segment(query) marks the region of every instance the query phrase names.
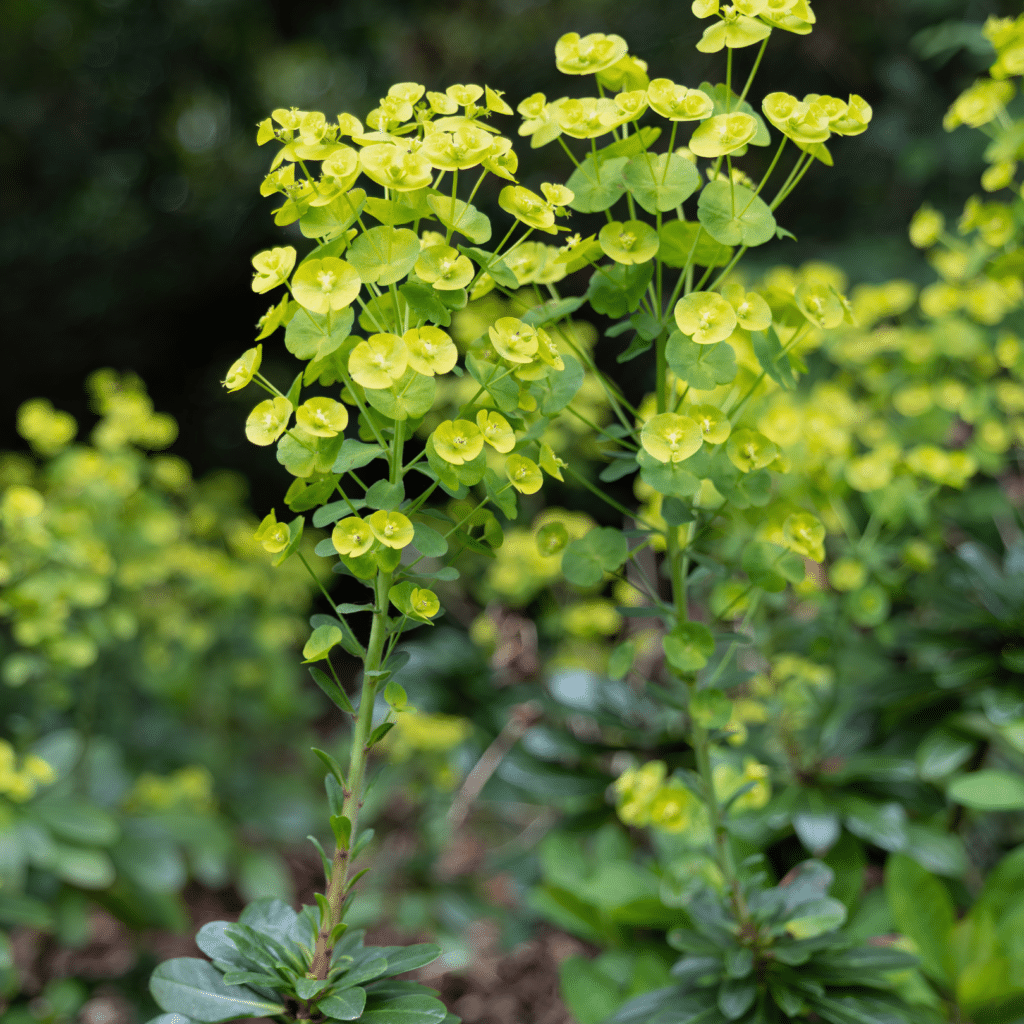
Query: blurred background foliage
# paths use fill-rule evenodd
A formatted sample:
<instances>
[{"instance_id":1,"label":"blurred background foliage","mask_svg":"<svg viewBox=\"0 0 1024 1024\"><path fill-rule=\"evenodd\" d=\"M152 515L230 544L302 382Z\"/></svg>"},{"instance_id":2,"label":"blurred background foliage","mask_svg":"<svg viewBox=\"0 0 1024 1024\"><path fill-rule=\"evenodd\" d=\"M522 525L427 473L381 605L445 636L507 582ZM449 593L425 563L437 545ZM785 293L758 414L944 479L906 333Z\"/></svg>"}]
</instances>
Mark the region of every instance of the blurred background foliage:
<instances>
[{"instance_id":1,"label":"blurred background foliage","mask_svg":"<svg viewBox=\"0 0 1024 1024\"><path fill-rule=\"evenodd\" d=\"M273 0L0 0L0 265L6 285L4 332L11 341L2 390L5 409L42 393L79 416L89 416L79 382L102 365L135 371L148 381L157 404L182 423L178 451L199 472L230 465L250 477L257 509L269 505L285 472L265 463L237 430L242 409L224 401L217 380L248 338L239 328L238 305L250 307L253 324L265 307L248 287L249 256L277 238L257 191L267 157L253 145L254 123L279 104L364 114L393 80L417 80L431 87L484 79L518 104L525 81L555 97L563 91L550 58L554 41L565 30L620 32L653 69L693 85L713 74L710 58L692 49L701 29L683 0L658 5L597 0L492 0L438 4L421 0L314 0L300 5ZM906 223L923 200L953 210L974 187L982 147L978 133L945 134L940 120L949 102L989 63L990 49L979 33L985 16L1017 13L1013 0L819 0L817 30L808 37L784 35L767 55L761 80L768 89L862 94L875 108L875 121L856 159L839 150L835 169L816 168L786 218L800 242L776 242L762 254L768 264L828 258L862 281L927 272L906 241ZM535 186L558 153L523 148L521 180ZM13 447L13 416L0 423L0 449Z\"/></svg>"}]
</instances>

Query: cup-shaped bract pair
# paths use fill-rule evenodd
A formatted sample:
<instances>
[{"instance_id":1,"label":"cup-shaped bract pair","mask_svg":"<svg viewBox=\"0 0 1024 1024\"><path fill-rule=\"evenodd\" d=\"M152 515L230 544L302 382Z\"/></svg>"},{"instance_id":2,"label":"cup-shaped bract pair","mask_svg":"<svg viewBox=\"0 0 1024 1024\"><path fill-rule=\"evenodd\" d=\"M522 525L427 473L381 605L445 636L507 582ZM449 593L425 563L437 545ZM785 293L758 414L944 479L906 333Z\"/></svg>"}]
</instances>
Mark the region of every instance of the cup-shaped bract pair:
<instances>
[{"instance_id":1,"label":"cup-shaped bract pair","mask_svg":"<svg viewBox=\"0 0 1024 1024\"><path fill-rule=\"evenodd\" d=\"M682 333L689 336L696 342L703 345L715 344L729 337L735 329L738 322L737 311L727 299L715 292L694 292L678 301L675 307L674 316L677 326Z\"/></svg>"},{"instance_id":2,"label":"cup-shaped bract pair","mask_svg":"<svg viewBox=\"0 0 1024 1024\"><path fill-rule=\"evenodd\" d=\"M670 412L664 412L651 417L644 425L641 432L641 443L645 451L654 458L663 463L675 463L683 461L698 451L703 443L702 431L697 422L687 416Z\"/></svg>"},{"instance_id":3,"label":"cup-shaped bract pair","mask_svg":"<svg viewBox=\"0 0 1024 1024\"><path fill-rule=\"evenodd\" d=\"M391 549L402 549L412 542L415 532L412 522L402 512L378 510L365 519L355 516L341 520L334 528L331 538L332 544L339 554L354 558L366 553L376 541Z\"/></svg>"},{"instance_id":4,"label":"cup-shaped bract pair","mask_svg":"<svg viewBox=\"0 0 1024 1024\"><path fill-rule=\"evenodd\" d=\"M429 159L420 151L413 152L405 144L388 142L369 145L361 150L359 156L361 168L366 175L378 184L395 191L412 191L429 186L433 178L433 167Z\"/></svg>"},{"instance_id":5,"label":"cup-shaped bract pair","mask_svg":"<svg viewBox=\"0 0 1024 1024\"><path fill-rule=\"evenodd\" d=\"M252 290L260 295L286 282L295 264L297 253L293 247L286 246L260 252L252 258L252 264L256 272L252 282Z\"/></svg>"},{"instance_id":6,"label":"cup-shaped bract pair","mask_svg":"<svg viewBox=\"0 0 1024 1024\"><path fill-rule=\"evenodd\" d=\"M349 374L355 382L363 387L378 390L387 389L406 372L409 360L409 352L402 338L391 333L382 333L373 335L357 344L349 356L348 367Z\"/></svg>"},{"instance_id":7,"label":"cup-shaped bract pair","mask_svg":"<svg viewBox=\"0 0 1024 1024\"><path fill-rule=\"evenodd\" d=\"M698 89L693 89L676 83L666 78L659 78L651 81L646 92L647 99L652 109L662 116L672 121L687 121L704 120L714 113L714 103L710 96Z\"/></svg>"}]
</instances>

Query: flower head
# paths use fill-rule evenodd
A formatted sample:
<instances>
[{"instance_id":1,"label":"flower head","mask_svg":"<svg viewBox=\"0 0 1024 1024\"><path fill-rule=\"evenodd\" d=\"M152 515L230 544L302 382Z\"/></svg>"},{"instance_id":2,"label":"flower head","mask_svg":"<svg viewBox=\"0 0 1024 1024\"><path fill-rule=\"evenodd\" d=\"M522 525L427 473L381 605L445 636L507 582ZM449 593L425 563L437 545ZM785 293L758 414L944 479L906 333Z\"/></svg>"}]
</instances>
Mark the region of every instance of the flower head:
<instances>
[{"instance_id":1,"label":"flower head","mask_svg":"<svg viewBox=\"0 0 1024 1024\"><path fill-rule=\"evenodd\" d=\"M275 442L286 431L293 407L289 400L280 396L260 402L251 412L246 422L245 430L248 440L256 445L267 446Z\"/></svg>"},{"instance_id":2,"label":"flower head","mask_svg":"<svg viewBox=\"0 0 1024 1024\"><path fill-rule=\"evenodd\" d=\"M374 542L374 535L366 521L358 517L350 517L342 520L336 524L332 532L331 539L333 546L338 553L350 557L357 557L368 551Z\"/></svg>"},{"instance_id":3,"label":"flower head","mask_svg":"<svg viewBox=\"0 0 1024 1024\"><path fill-rule=\"evenodd\" d=\"M701 157L714 158L732 153L750 142L755 136L758 126L756 121L751 115L741 112L735 112L728 114L720 114L703 121L697 128L690 140L689 147L692 152Z\"/></svg>"},{"instance_id":4,"label":"flower head","mask_svg":"<svg viewBox=\"0 0 1024 1024\"><path fill-rule=\"evenodd\" d=\"M440 607L439 599L435 593L428 589L414 588L411 592L409 598L409 604L413 612L424 619L428 619L438 614Z\"/></svg>"},{"instance_id":5,"label":"flower head","mask_svg":"<svg viewBox=\"0 0 1024 1024\"><path fill-rule=\"evenodd\" d=\"M702 91L677 84L666 78L659 78L651 81L647 90L647 97L651 107L660 115L673 121L690 121L706 119L713 114L714 104L710 96Z\"/></svg>"},{"instance_id":6,"label":"flower head","mask_svg":"<svg viewBox=\"0 0 1024 1024\"><path fill-rule=\"evenodd\" d=\"M393 549L401 549L407 546L413 540L414 529L410 520L402 512L380 510L370 515L366 521L369 525L374 537L384 545Z\"/></svg>"},{"instance_id":7,"label":"flower head","mask_svg":"<svg viewBox=\"0 0 1024 1024\"><path fill-rule=\"evenodd\" d=\"M599 231L598 240L604 253L616 262L629 265L646 263L654 257L658 251L660 244L658 233L652 226L642 221L635 220L624 222L609 222Z\"/></svg>"},{"instance_id":8,"label":"flower head","mask_svg":"<svg viewBox=\"0 0 1024 1024\"><path fill-rule=\"evenodd\" d=\"M725 287L722 292L723 296L732 306L736 313L738 326L748 331L764 331L771 325L772 321L771 309L765 299L759 294L755 292L746 292L742 285L734 284Z\"/></svg>"},{"instance_id":9,"label":"flower head","mask_svg":"<svg viewBox=\"0 0 1024 1024\"><path fill-rule=\"evenodd\" d=\"M503 210L531 227L553 233L555 217L553 209L549 203L532 191L522 186L510 186L503 188L499 196L499 204Z\"/></svg>"},{"instance_id":10,"label":"flower head","mask_svg":"<svg viewBox=\"0 0 1024 1024\"><path fill-rule=\"evenodd\" d=\"M777 446L760 432L743 428L732 432L726 447L727 456L736 467L745 473L761 469L773 462L780 454Z\"/></svg>"},{"instance_id":11,"label":"flower head","mask_svg":"<svg viewBox=\"0 0 1024 1024\"><path fill-rule=\"evenodd\" d=\"M500 413L488 410L482 409L477 412L476 423L484 440L501 454L506 454L512 451L515 446L516 440L515 435L509 423Z\"/></svg>"},{"instance_id":12,"label":"flower head","mask_svg":"<svg viewBox=\"0 0 1024 1024\"><path fill-rule=\"evenodd\" d=\"M349 421L349 413L344 405L330 398L319 396L307 400L296 410L296 424L314 437L333 437L344 431Z\"/></svg>"},{"instance_id":13,"label":"flower head","mask_svg":"<svg viewBox=\"0 0 1024 1024\"><path fill-rule=\"evenodd\" d=\"M694 292L677 302L674 312L675 321L680 331L689 336L699 344L712 344L722 341L733 333L737 324L737 313L731 304L716 292Z\"/></svg>"},{"instance_id":14,"label":"flower head","mask_svg":"<svg viewBox=\"0 0 1024 1024\"><path fill-rule=\"evenodd\" d=\"M541 488L543 481L542 473L538 465L530 459L520 455L510 455L506 461L505 466L506 475L515 490L525 494L534 494Z\"/></svg>"},{"instance_id":15,"label":"flower head","mask_svg":"<svg viewBox=\"0 0 1024 1024\"><path fill-rule=\"evenodd\" d=\"M536 329L513 317L501 317L489 329L489 336L492 344L500 356L512 363L525 364L532 361L538 350L539 343Z\"/></svg>"},{"instance_id":16,"label":"flower head","mask_svg":"<svg viewBox=\"0 0 1024 1024\"><path fill-rule=\"evenodd\" d=\"M675 463L685 460L699 450L702 444L702 433L697 423L687 416L666 412L654 416L644 424L641 434L641 443L645 451L660 462Z\"/></svg>"},{"instance_id":17,"label":"flower head","mask_svg":"<svg viewBox=\"0 0 1024 1024\"><path fill-rule=\"evenodd\" d=\"M408 364L408 352L402 338L393 334L383 333L374 335L356 345L349 357L348 372L354 381L364 387L374 389L390 388L394 382L404 374Z\"/></svg>"},{"instance_id":18,"label":"flower head","mask_svg":"<svg viewBox=\"0 0 1024 1024\"><path fill-rule=\"evenodd\" d=\"M411 191L428 186L431 182L433 175L433 169L430 162L422 152L412 152L403 146L392 143L380 143L366 146L359 154L360 164L366 175L382 186L398 191Z\"/></svg>"},{"instance_id":19,"label":"flower head","mask_svg":"<svg viewBox=\"0 0 1024 1024\"><path fill-rule=\"evenodd\" d=\"M418 373L428 376L449 373L458 361L458 351L450 336L438 327L427 325L409 330L402 337L407 353L408 365Z\"/></svg>"},{"instance_id":20,"label":"flower head","mask_svg":"<svg viewBox=\"0 0 1024 1024\"><path fill-rule=\"evenodd\" d=\"M362 286L362 281L354 267L346 261L335 257L325 257L321 259L308 259L302 263L294 275L292 286L295 299L302 306L321 315L345 308L354 301Z\"/></svg>"},{"instance_id":21,"label":"flower head","mask_svg":"<svg viewBox=\"0 0 1024 1024\"><path fill-rule=\"evenodd\" d=\"M686 411L686 415L696 423L699 429L703 440L712 444L719 444L727 440L731 432L731 425L728 417L717 407L710 405L699 405L689 407Z\"/></svg>"},{"instance_id":22,"label":"flower head","mask_svg":"<svg viewBox=\"0 0 1024 1024\"><path fill-rule=\"evenodd\" d=\"M556 68L563 73L578 75L597 73L611 67L628 53L628 43L621 36L592 33L582 37L576 33L566 33L557 40L555 47Z\"/></svg>"},{"instance_id":23,"label":"flower head","mask_svg":"<svg viewBox=\"0 0 1024 1024\"><path fill-rule=\"evenodd\" d=\"M463 124L457 126L451 131L436 131L429 132L419 152L437 169L449 171L467 169L476 166L489 155L493 140L491 134L475 124Z\"/></svg>"},{"instance_id":24,"label":"flower head","mask_svg":"<svg viewBox=\"0 0 1024 1024\"><path fill-rule=\"evenodd\" d=\"M439 424L432 434L434 449L441 458L454 465L461 465L474 459L483 451L484 441L484 434L477 424L467 420L458 419L454 421L448 420Z\"/></svg>"},{"instance_id":25,"label":"flower head","mask_svg":"<svg viewBox=\"0 0 1024 1024\"><path fill-rule=\"evenodd\" d=\"M252 264L256 271L252 283L252 291L262 294L285 282L293 269L297 254L293 247L288 246L262 251L252 258Z\"/></svg>"},{"instance_id":26,"label":"flower head","mask_svg":"<svg viewBox=\"0 0 1024 1024\"><path fill-rule=\"evenodd\" d=\"M437 290L456 290L464 287L475 277L475 271L471 261L455 249L445 244L426 247L415 264L415 272L422 280L432 285Z\"/></svg>"}]
</instances>

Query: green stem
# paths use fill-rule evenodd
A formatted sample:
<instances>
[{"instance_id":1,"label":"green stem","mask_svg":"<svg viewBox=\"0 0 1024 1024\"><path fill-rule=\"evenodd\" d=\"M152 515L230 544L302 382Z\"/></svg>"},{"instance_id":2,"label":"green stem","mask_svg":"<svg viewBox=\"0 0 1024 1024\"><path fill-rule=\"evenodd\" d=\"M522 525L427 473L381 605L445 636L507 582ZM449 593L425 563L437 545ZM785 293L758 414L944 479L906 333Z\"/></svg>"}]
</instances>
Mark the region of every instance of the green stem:
<instances>
[{"instance_id":1,"label":"green stem","mask_svg":"<svg viewBox=\"0 0 1024 1024\"><path fill-rule=\"evenodd\" d=\"M390 573L378 572L375 590L376 603L370 637L366 652L361 697L353 732L348 776L346 782L342 813L351 823L351 845L356 842L358 817L363 804L368 747L379 672L387 633L388 594L392 577ZM335 848L326 896L329 911L326 920L322 920L316 941L310 973L314 978L324 979L328 976L333 950L331 935L336 925L340 922L347 885L350 862L349 848Z\"/></svg>"},{"instance_id":2,"label":"green stem","mask_svg":"<svg viewBox=\"0 0 1024 1024\"><path fill-rule=\"evenodd\" d=\"M762 44L757 57L753 65L743 90L739 98L739 106L744 102L749 91L766 49L770 37L766 37Z\"/></svg>"}]
</instances>

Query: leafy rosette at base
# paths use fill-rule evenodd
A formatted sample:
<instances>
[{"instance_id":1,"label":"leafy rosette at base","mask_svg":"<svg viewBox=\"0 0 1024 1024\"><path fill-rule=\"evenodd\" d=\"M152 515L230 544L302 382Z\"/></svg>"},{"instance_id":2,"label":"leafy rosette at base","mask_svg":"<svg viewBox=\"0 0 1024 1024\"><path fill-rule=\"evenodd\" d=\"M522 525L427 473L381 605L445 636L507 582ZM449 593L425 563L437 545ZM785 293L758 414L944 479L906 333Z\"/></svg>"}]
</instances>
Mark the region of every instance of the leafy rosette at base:
<instances>
[{"instance_id":1,"label":"leafy rosette at base","mask_svg":"<svg viewBox=\"0 0 1024 1024\"><path fill-rule=\"evenodd\" d=\"M149 1024L211 1024L254 1017L285 1015L290 1018L332 1021L362 1021L366 1024L432 1024L457 1022L429 988L414 982L394 980L394 976L429 964L442 953L437 945L364 947L362 931L346 932L344 924L337 927L339 933L326 979L316 979L309 976L319 924L319 908L304 906L299 914L281 901L264 899L249 904L236 923L215 920L202 927L195 940L210 960L189 957L167 960L156 969L149 984L152 996L164 1013Z\"/></svg>"}]
</instances>

